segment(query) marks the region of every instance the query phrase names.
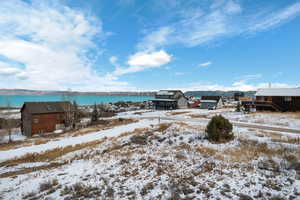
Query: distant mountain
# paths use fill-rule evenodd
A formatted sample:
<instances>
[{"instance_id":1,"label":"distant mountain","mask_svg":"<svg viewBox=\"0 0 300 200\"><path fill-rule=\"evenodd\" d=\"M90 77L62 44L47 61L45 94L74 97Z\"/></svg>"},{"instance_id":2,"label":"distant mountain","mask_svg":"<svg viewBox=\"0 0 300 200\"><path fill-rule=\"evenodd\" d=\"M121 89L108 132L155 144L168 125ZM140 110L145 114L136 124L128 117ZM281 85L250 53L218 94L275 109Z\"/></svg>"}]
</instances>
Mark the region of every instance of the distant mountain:
<instances>
[{"instance_id":1,"label":"distant mountain","mask_svg":"<svg viewBox=\"0 0 300 200\"><path fill-rule=\"evenodd\" d=\"M233 97L235 92L241 92L239 91L189 91L185 92L185 95L188 96L193 96L197 97L204 96L220 96ZM256 92L257 91L247 91L243 93L246 95L244 96L250 97L254 97Z\"/></svg>"},{"instance_id":2,"label":"distant mountain","mask_svg":"<svg viewBox=\"0 0 300 200\"><path fill-rule=\"evenodd\" d=\"M61 95L80 96L78 95L87 96L154 96L155 94L155 92L88 92L68 91L50 91L36 90L16 89L0 89L0 95Z\"/></svg>"}]
</instances>

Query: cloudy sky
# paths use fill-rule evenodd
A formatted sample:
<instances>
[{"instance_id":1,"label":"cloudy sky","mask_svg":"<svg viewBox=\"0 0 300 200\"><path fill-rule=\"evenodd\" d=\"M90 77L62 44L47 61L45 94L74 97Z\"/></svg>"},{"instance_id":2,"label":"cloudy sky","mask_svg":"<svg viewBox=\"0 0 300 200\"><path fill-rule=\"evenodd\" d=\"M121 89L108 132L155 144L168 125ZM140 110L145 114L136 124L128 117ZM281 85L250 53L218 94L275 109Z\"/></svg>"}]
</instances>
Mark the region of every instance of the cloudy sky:
<instances>
[{"instance_id":1,"label":"cloudy sky","mask_svg":"<svg viewBox=\"0 0 300 200\"><path fill-rule=\"evenodd\" d=\"M13 88L55 90L64 90L69 89L83 91L121 91L166 89L201 90L251 90L266 86L271 82L273 87L291 87L300 85L300 0L154 0L12 0L6 1L0 0L0 88Z\"/></svg>"}]
</instances>

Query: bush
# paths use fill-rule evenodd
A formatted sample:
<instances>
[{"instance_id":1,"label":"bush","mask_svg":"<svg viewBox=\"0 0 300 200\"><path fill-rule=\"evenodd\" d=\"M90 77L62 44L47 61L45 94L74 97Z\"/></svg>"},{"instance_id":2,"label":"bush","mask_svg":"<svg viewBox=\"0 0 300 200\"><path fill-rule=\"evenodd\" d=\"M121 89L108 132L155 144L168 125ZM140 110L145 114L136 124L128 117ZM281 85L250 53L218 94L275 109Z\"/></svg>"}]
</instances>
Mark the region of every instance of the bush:
<instances>
[{"instance_id":1,"label":"bush","mask_svg":"<svg viewBox=\"0 0 300 200\"><path fill-rule=\"evenodd\" d=\"M236 106L236 112L241 112L241 105L239 101Z\"/></svg>"},{"instance_id":2,"label":"bush","mask_svg":"<svg viewBox=\"0 0 300 200\"><path fill-rule=\"evenodd\" d=\"M208 134L208 138L209 140L218 142L226 140L224 141L232 140L234 137L232 130L233 129L232 125L229 121L229 120L220 115L219 116L215 116L211 119L206 128L206 133Z\"/></svg>"}]
</instances>

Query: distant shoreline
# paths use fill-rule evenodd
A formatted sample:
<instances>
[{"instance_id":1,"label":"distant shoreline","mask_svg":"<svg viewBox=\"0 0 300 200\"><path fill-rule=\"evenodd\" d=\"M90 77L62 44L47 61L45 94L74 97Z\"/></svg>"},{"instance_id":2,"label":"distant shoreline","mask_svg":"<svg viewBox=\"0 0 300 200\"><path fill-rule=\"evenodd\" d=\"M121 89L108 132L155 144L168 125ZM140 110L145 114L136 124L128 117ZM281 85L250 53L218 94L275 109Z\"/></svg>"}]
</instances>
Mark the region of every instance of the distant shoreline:
<instances>
[{"instance_id":1,"label":"distant shoreline","mask_svg":"<svg viewBox=\"0 0 300 200\"><path fill-rule=\"evenodd\" d=\"M35 90L15 89L0 89L0 95L56 95L75 96L154 96L155 94L155 92L109 92L88 92L68 91L51 91Z\"/></svg>"}]
</instances>

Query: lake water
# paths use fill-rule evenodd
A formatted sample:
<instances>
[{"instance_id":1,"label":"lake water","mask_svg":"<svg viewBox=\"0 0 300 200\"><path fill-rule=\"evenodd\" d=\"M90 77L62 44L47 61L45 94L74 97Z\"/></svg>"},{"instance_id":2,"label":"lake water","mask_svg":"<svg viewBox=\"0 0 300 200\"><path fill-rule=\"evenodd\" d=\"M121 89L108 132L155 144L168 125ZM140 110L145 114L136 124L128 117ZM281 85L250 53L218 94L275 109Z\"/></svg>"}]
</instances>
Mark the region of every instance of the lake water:
<instances>
[{"instance_id":1,"label":"lake water","mask_svg":"<svg viewBox=\"0 0 300 200\"><path fill-rule=\"evenodd\" d=\"M56 101L69 100L73 101L74 100L80 105L89 105L105 103L114 103L120 101L126 101L139 102L151 100L155 97L147 96L77 96L67 97L60 95L0 95L0 107L6 106L8 101L9 101L11 106L14 107L20 107L22 106L24 102L29 102L50 101Z\"/></svg>"}]
</instances>

